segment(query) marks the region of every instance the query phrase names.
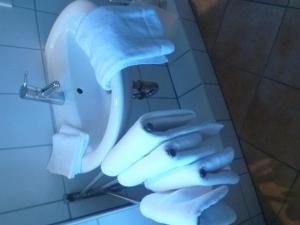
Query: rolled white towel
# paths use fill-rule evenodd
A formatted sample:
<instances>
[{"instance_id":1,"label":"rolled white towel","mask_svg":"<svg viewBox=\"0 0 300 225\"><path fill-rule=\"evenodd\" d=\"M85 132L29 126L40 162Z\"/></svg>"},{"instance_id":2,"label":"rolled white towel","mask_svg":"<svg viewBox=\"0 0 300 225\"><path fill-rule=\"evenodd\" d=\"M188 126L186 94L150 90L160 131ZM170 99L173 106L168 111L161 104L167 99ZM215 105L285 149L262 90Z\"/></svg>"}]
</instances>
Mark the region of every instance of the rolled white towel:
<instances>
[{"instance_id":1,"label":"rolled white towel","mask_svg":"<svg viewBox=\"0 0 300 225\"><path fill-rule=\"evenodd\" d=\"M88 146L89 140L89 135L73 127L67 125L63 125L60 129L58 133L53 136L53 146L51 156L47 166L48 171L56 174L63 175L70 179L74 177L76 174L80 173L81 167L81 161L84 154Z\"/></svg>"},{"instance_id":2,"label":"rolled white towel","mask_svg":"<svg viewBox=\"0 0 300 225\"><path fill-rule=\"evenodd\" d=\"M169 110L165 111L160 111L148 113L141 116L106 156L101 166L103 173L109 176L117 176L143 157L148 154L164 142L179 137L194 133L213 134L218 133L223 126L218 124L212 124L208 123L195 126L189 125L189 122L195 118L195 112L188 110Z\"/></svg>"},{"instance_id":3,"label":"rolled white towel","mask_svg":"<svg viewBox=\"0 0 300 225\"><path fill-rule=\"evenodd\" d=\"M143 198L140 204L140 208L141 212L144 216L153 220L159 223L171 225L198 225L198 219L205 210L219 202L223 198L225 197L228 192L228 188L226 186L222 186L212 190L208 187L190 187L177 190L172 192L156 193L150 194Z\"/></svg>"},{"instance_id":4,"label":"rolled white towel","mask_svg":"<svg viewBox=\"0 0 300 225\"><path fill-rule=\"evenodd\" d=\"M212 154L193 163L182 167L176 168L160 175L150 178L145 181L145 186L146 188L155 192L160 192L172 190L190 186L195 186L199 185L204 186L210 186L222 184L234 184L238 183L239 179L238 175L232 171L228 169L223 169L231 163L234 157L234 152L232 148L228 148L223 151Z\"/></svg>"},{"instance_id":5,"label":"rolled white towel","mask_svg":"<svg viewBox=\"0 0 300 225\"><path fill-rule=\"evenodd\" d=\"M167 62L166 55L174 52L174 44L165 38L163 25L157 11L153 7L133 6L103 6L91 11L81 22L74 37L78 44L90 59L92 67L95 71L97 80L103 89L107 90L111 90L111 81L113 77L124 69L130 66L145 64L161 64Z\"/></svg>"},{"instance_id":6,"label":"rolled white towel","mask_svg":"<svg viewBox=\"0 0 300 225\"><path fill-rule=\"evenodd\" d=\"M199 159L207 156L216 152L216 151L212 146L208 145L200 145L202 140L202 135L198 133L176 138L161 145L154 150L143 158L139 160L126 170L119 174L118 179L119 183L125 186L133 186L138 185L142 183L147 179L157 176L166 172L172 169L182 166L187 165Z\"/></svg>"}]
</instances>

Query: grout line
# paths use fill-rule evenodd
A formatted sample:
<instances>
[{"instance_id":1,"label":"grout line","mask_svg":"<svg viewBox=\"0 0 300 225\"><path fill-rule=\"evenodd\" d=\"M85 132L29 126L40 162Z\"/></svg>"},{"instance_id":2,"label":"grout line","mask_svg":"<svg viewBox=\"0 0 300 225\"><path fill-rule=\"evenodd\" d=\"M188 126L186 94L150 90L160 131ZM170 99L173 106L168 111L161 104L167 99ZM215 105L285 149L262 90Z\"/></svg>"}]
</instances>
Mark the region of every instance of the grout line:
<instances>
[{"instance_id":1,"label":"grout line","mask_svg":"<svg viewBox=\"0 0 300 225\"><path fill-rule=\"evenodd\" d=\"M55 13L47 11L36 9L36 7L34 4L34 8L27 7L18 5L15 5L13 2L13 7L16 8L18 8L28 10L35 11L47 14L55 15L57 16L60 14L56 13Z\"/></svg>"},{"instance_id":2,"label":"grout line","mask_svg":"<svg viewBox=\"0 0 300 225\"><path fill-rule=\"evenodd\" d=\"M147 99L156 99L169 100L176 100L176 97L158 97L152 96L154 97L150 97ZM1 93L0 92L0 94L1 94Z\"/></svg>"},{"instance_id":3,"label":"grout line","mask_svg":"<svg viewBox=\"0 0 300 225\"><path fill-rule=\"evenodd\" d=\"M279 24L277 32L274 39L270 50L265 64L264 66L264 70L262 74L264 76L265 73L267 69L267 67L270 61L273 50L278 39L281 28L286 15L287 9L284 9L280 24ZM248 116L251 109L254 106L256 97L257 97L259 88L263 80L263 77L261 77L255 89L254 95L248 106L248 108L242 121L241 124L240 130L242 131L246 124L246 119Z\"/></svg>"},{"instance_id":4,"label":"grout line","mask_svg":"<svg viewBox=\"0 0 300 225\"><path fill-rule=\"evenodd\" d=\"M287 5L283 5L274 3L263 2L256 0L243 0L244 2L255 3L263 5L278 7L282 8L286 8L288 5L288 3L285 4Z\"/></svg>"},{"instance_id":5,"label":"grout line","mask_svg":"<svg viewBox=\"0 0 300 225\"><path fill-rule=\"evenodd\" d=\"M51 144L42 144L38 145L32 145L22 146L6 147L2 147L1 146L0 151L12 150L23 149L34 148L45 147L49 147L53 145Z\"/></svg>"},{"instance_id":6,"label":"grout line","mask_svg":"<svg viewBox=\"0 0 300 225\"><path fill-rule=\"evenodd\" d=\"M287 203L290 195L292 191L292 189L294 186L297 180L300 176L300 173L298 172L293 181L290 187L289 188L288 192L282 204L281 203L280 209L279 209L277 214L272 221L272 223L277 221L278 220L281 213L285 204Z\"/></svg>"},{"instance_id":7,"label":"grout line","mask_svg":"<svg viewBox=\"0 0 300 225\"><path fill-rule=\"evenodd\" d=\"M8 214L10 213L14 213L20 211L31 209L39 207L48 205L60 202L63 202L63 199L61 199L59 200L51 201L43 203L30 206L27 207L23 207L16 209L0 212L0 215Z\"/></svg>"},{"instance_id":8,"label":"grout line","mask_svg":"<svg viewBox=\"0 0 300 225\"><path fill-rule=\"evenodd\" d=\"M36 51L40 51L42 49L36 48L27 47L21 46L17 46L4 44L0 44L0 47L14 48L21 49L32 50Z\"/></svg>"},{"instance_id":9,"label":"grout line","mask_svg":"<svg viewBox=\"0 0 300 225\"><path fill-rule=\"evenodd\" d=\"M182 94L177 97L180 98L186 95L196 89L202 86L206 86L208 85L215 86L219 86L219 84L217 83L212 83L205 82L198 84L187 91L186 91ZM224 98L224 95L223 96Z\"/></svg>"},{"instance_id":10,"label":"grout line","mask_svg":"<svg viewBox=\"0 0 300 225\"><path fill-rule=\"evenodd\" d=\"M221 32L221 30L223 26L226 12L230 2L230 0L227 0L226 4L224 8L223 13L221 17L221 21L217 29L217 33L214 41L211 47L210 51L208 51L208 54L211 55L212 58L213 53L215 50L216 44L219 36Z\"/></svg>"},{"instance_id":11,"label":"grout line","mask_svg":"<svg viewBox=\"0 0 300 225\"><path fill-rule=\"evenodd\" d=\"M256 77L265 79L281 85L285 86L289 88L291 88L297 91L300 91L300 88L296 87L291 85L278 80L272 78L265 75L259 74L248 70L238 66L231 63L229 63L220 58L213 57L212 59L216 62L216 61L229 65L229 66L242 72L244 72Z\"/></svg>"},{"instance_id":12,"label":"grout line","mask_svg":"<svg viewBox=\"0 0 300 225\"><path fill-rule=\"evenodd\" d=\"M267 152L261 148L248 141L243 138L240 137L241 140L252 147L268 156L268 157L281 163L282 164L283 164L296 172L298 172L298 169L281 160L282 159L279 159Z\"/></svg>"},{"instance_id":13,"label":"grout line","mask_svg":"<svg viewBox=\"0 0 300 225\"><path fill-rule=\"evenodd\" d=\"M0 95L11 95L15 96L15 95L19 96L19 93L8 93L2 92L4 93L0 93Z\"/></svg>"},{"instance_id":14,"label":"grout line","mask_svg":"<svg viewBox=\"0 0 300 225\"><path fill-rule=\"evenodd\" d=\"M168 65L172 65L187 54L191 51L193 50L190 48L187 50L179 56L176 56L178 57L174 59L168 63Z\"/></svg>"},{"instance_id":15,"label":"grout line","mask_svg":"<svg viewBox=\"0 0 300 225\"><path fill-rule=\"evenodd\" d=\"M263 214L261 212L253 216L248 216L250 217L240 222L238 225L242 225L246 222L250 221L259 216L263 216Z\"/></svg>"},{"instance_id":16,"label":"grout line","mask_svg":"<svg viewBox=\"0 0 300 225\"><path fill-rule=\"evenodd\" d=\"M179 99L177 91L175 87L175 85L172 77L171 74L169 66L169 64L167 64L166 69L167 67L168 75L169 76L172 86L175 96L175 98L177 102L179 110L180 109L182 109Z\"/></svg>"}]
</instances>

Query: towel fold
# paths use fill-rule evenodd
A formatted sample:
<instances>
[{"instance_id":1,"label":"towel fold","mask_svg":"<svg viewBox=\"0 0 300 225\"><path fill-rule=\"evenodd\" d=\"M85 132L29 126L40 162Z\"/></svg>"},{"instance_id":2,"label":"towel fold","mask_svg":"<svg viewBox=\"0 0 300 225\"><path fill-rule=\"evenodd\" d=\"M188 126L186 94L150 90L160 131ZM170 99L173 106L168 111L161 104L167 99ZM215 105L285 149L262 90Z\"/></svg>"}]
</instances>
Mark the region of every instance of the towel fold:
<instances>
[{"instance_id":1,"label":"towel fold","mask_svg":"<svg viewBox=\"0 0 300 225\"><path fill-rule=\"evenodd\" d=\"M164 37L164 30L158 14L155 9L151 7L135 6L105 6L94 10L83 19L75 35L75 39L81 48L91 60L91 64L94 69L98 83L106 90L111 90L110 83L114 75L118 74L121 70L131 66L143 64L161 64L167 62L165 55L172 53L174 50L174 45Z\"/></svg>"},{"instance_id":2,"label":"towel fold","mask_svg":"<svg viewBox=\"0 0 300 225\"><path fill-rule=\"evenodd\" d=\"M185 188L171 192L159 193L155 193L148 195L141 200L140 207L141 213L146 217L151 219L159 223L171 225L198 225L198 219L205 210L219 202L223 198L225 197L228 192L228 187L222 186L212 190L208 187L191 187Z\"/></svg>"},{"instance_id":3,"label":"towel fold","mask_svg":"<svg viewBox=\"0 0 300 225\"><path fill-rule=\"evenodd\" d=\"M151 152L160 145L165 142L172 139L183 136L195 133L204 134L211 134L218 133L223 126L218 124L207 123L194 126L189 125L190 121L195 118L195 112L188 110L168 110L166 111L160 111L148 113L141 116L106 156L101 166L103 173L109 176L117 176L127 169L143 157Z\"/></svg>"},{"instance_id":4,"label":"towel fold","mask_svg":"<svg viewBox=\"0 0 300 225\"><path fill-rule=\"evenodd\" d=\"M74 177L76 174L80 173L81 167L81 161L84 154L88 146L89 140L89 135L77 129L67 125L63 125L60 129L58 133L53 136L53 147L51 156L47 166L48 171L56 174L63 175L70 179Z\"/></svg>"},{"instance_id":5,"label":"towel fold","mask_svg":"<svg viewBox=\"0 0 300 225\"><path fill-rule=\"evenodd\" d=\"M124 171L118 176L118 180L121 185L130 187L141 184L147 179L157 176L166 172L172 169L182 166L187 165L199 159L207 156L211 154L215 153L215 149L208 145L204 145L200 146L202 139L201 134L195 133L197 134L193 134L184 136L182 137L176 138L161 145L154 150L143 158L136 162L131 167Z\"/></svg>"},{"instance_id":6,"label":"towel fold","mask_svg":"<svg viewBox=\"0 0 300 225\"><path fill-rule=\"evenodd\" d=\"M234 157L234 152L232 148L228 148L223 151L212 154L193 163L179 168L176 168L165 173L159 175L155 177L147 179L145 182L145 187L155 192L159 192L172 190L190 186L195 186L199 185L204 186L210 186L224 184L234 184L238 183L239 179L238 175L232 171L228 169L224 169L224 167L228 166L232 161Z\"/></svg>"}]
</instances>

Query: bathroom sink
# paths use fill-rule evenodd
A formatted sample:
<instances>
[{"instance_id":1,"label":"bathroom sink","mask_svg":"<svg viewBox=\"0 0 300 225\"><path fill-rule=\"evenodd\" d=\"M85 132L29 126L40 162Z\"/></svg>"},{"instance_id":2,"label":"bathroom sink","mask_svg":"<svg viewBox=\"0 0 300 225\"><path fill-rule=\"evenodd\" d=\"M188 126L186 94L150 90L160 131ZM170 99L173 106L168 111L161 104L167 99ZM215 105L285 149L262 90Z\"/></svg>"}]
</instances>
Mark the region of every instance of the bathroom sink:
<instances>
[{"instance_id":1,"label":"bathroom sink","mask_svg":"<svg viewBox=\"0 0 300 225\"><path fill-rule=\"evenodd\" d=\"M92 170L98 167L107 153L116 142L122 133L131 99L129 87L129 80L127 74L119 74L114 77L111 83L112 91L108 92L102 89L98 83L89 59L80 48L75 41L73 37L74 31L83 17L97 6L87 1L76 1L67 7L60 15L56 21L50 33L45 50L48 81L50 82L56 80L60 82L61 88L65 95L65 103L62 105L51 105L57 131L64 124L70 125L80 129L90 135L90 142L86 153L83 159L81 172L84 173Z\"/></svg>"}]
</instances>

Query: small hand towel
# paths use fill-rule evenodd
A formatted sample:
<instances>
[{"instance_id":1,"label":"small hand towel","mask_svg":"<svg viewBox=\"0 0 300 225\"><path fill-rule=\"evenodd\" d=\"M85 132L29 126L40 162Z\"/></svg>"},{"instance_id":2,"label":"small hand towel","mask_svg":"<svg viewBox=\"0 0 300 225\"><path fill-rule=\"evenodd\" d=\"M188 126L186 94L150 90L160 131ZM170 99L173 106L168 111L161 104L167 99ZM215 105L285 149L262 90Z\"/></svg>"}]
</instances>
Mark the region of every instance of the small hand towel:
<instances>
[{"instance_id":1,"label":"small hand towel","mask_svg":"<svg viewBox=\"0 0 300 225\"><path fill-rule=\"evenodd\" d=\"M70 179L75 177L76 174L80 173L81 167L81 161L84 154L88 146L89 140L89 135L77 129L67 125L63 125L58 133L53 136L53 147L51 156L47 166L48 171L56 174L63 175Z\"/></svg>"}]
</instances>

